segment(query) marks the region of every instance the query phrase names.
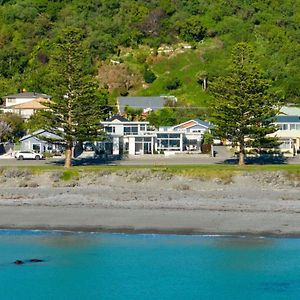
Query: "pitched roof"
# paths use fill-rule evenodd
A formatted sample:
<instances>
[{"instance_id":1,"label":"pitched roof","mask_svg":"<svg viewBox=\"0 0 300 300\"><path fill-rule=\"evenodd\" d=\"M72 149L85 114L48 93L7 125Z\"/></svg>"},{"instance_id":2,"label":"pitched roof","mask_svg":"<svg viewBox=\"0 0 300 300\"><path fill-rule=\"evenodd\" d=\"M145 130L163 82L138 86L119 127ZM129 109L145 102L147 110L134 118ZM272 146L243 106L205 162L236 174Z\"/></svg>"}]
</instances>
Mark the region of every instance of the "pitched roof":
<instances>
[{"instance_id":1,"label":"pitched roof","mask_svg":"<svg viewBox=\"0 0 300 300\"><path fill-rule=\"evenodd\" d=\"M300 116L300 109L299 107L291 106L283 106L280 110L280 115L284 115L295 116L297 115Z\"/></svg>"},{"instance_id":2,"label":"pitched roof","mask_svg":"<svg viewBox=\"0 0 300 300\"><path fill-rule=\"evenodd\" d=\"M201 125L206 127L211 128L212 126L212 124L206 121L204 121L200 119L195 119L196 122Z\"/></svg>"},{"instance_id":3,"label":"pitched roof","mask_svg":"<svg viewBox=\"0 0 300 300\"><path fill-rule=\"evenodd\" d=\"M55 134L50 132L43 129L39 129L31 134L24 136L19 140L22 141L23 141L29 138L34 137L38 138L38 139L42 140L43 137L47 139L58 140L63 140L63 138Z\"/></svg>"},{"instance_id":4,"label":"pitched roof","mask_svg":"<svg viewBox=\"0 0 300 300\"><path fill-rule=\"evenodd\" d=\"M207 128L211 128L213 126L208 122L204 121L200 119L192 119L194 120L190 120L174 126L173 128L179 128L177 127L184 128L189 128L195 126L200 125Z\"/></svg>"},{"instance_id":5,"label":"pitched roof","mask_svg":"<svg viewBox=\"0 0 300 300\"><path fill-rule=\"evenodd\" d=\"M148 109L149 108L154 111L163 108L167 102L168 101L173 100L175 103L176 99L176 98L172 96L149 96L145 97L118 97L119 112L124 114L125 107L128 106L134 108Z\"/></svg>"},{"instance_id":6,"label":"pitched roof","mask_svg":"<svg viewBox=\"0 0 300 300\"><path fill-rule=\"evenodd\" d=\"M42 98L38 98L27 102L15 105L10 106L10 108L19 109L33 109L37 110L40 109L44 109L48 108L42 103L49 102L49 100Z\"/></svg>"},{"instance_id":7,"label":"pitched roof","mask_svg":"<svg viewBox=\"0 0 300 300\"><path fill-rule=\"evenodd\" d=\"M45 94L32 92L24 92L22 93L21 93L10 95L5 96L4 98L31 98L33 99L38 98L49 99L52 97L50 96Z\"/></svg>"},{"instance_id":8,"label":"pitched roof","mask_svg":"<svg viewBox=\"0 0 300 300\"><path fill-rule=\"evenodd\" d=\"M275 121L275 123L300 123L300 117L298 116L294 116L286 115L288 116L282 115L278 115L274 117Z\"/></svg>"},{"instance_id":9,"label":"pitched roof","mask_svg":"<svg viewBox=\"0 0 300 300\"><path fill-rule=\"evenodd\" d=\"M129 122L129 120L119 115L115 115L110 118L105 121L108 122L112 122L118 120L116 121L123 122Z\"/></svg>"}]
</instances>

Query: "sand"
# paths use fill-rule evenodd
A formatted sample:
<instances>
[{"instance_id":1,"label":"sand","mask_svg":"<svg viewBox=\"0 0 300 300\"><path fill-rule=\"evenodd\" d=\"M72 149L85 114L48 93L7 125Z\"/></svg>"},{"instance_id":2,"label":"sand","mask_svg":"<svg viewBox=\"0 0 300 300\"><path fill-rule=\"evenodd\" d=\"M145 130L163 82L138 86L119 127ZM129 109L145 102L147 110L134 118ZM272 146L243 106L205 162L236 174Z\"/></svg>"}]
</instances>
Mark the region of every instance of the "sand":
<instances>
[{"instance_id":1,"label":"sand","mask_svg":"<svg viewBox=\"0 0 300 300\"><path fill-rule=\"evenodd\" d=\"M69 181L61 181L59 172L47 173L37 176L25 171L8 171L0 176L0 228L16 228L100 231L126 232L205 234L272 235L287 235L300 236L300 205L299 182L288 179L286 173L272 172L243 173L225 181L215 178L209 179L172 176L143 169L130 171L87 173L78 178L74 178Z\"/></svg>"}]
</instances>

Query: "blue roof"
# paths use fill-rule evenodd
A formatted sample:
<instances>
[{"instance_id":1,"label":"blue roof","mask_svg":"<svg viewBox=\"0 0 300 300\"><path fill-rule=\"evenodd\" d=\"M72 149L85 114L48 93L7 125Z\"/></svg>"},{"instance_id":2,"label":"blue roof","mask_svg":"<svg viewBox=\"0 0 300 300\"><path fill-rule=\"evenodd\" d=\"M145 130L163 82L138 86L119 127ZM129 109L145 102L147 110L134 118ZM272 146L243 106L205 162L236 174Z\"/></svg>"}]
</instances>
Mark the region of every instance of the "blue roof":
<instances>
[{"instance_id":1,"label":"blue roof","mask_svg":"<svg viewBox=\"0 0 300 300\"><path fill-rule=\"evenodd\" d=\"M199 123L199 124L209 128L213 127L211 123L204 121L200 119L195 119L195 121Z\"/></svg>"},{"instance_id":2,"label":"blue roof","mask_svg":"<svg viewBox=\"0 0 300 300\"><path fill-rule=\"evenodd\" d=\"M275 121L275 123L300 123L300 117L298 116L281 115L279 115L274 117Z\"/></svg>"},{"instance_id":3,"label":"blue roof","mask_svg":"<svg viewBox=\"0 0 300 300\"><path fill-rule=\"evenodd\" d=\"M42 140L43 138L57 140L63 140L63 138L57 135L42 129L39 129L31 134L24 136L19 140L22 141L23 141L32 137L36 137L38 139Z\"/></svg>"}]
</instances>

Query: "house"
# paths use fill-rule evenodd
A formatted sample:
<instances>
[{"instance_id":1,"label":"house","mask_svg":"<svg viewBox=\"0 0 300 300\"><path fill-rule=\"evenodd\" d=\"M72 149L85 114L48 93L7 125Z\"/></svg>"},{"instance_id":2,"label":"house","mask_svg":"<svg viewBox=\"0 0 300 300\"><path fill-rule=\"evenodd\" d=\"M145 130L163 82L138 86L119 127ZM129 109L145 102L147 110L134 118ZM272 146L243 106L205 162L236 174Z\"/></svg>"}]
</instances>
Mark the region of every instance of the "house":
<instances>
[{"instance_id":1,"label":"house","mask_svg":"<svg viewBox=\"0 0 300 300\"><path fill-rule=\"evenodd\" d=\"M107 139L97 144L98 149L110 154L117 155L124 153L131 155L153 154L157 152L169 152L200 151L200 147L204 132L210 129L211 125L204 121L198 119L188 121L172 127L160 127L159 130L155 131L149 129L149 122L133 121L129 121L124 117L117 115L101 123L105 132L107 133Z\"/></svg>"},{"instance_id":2,"label":"house","mask_svg":"<svg viewBox=\"0 0 300 300\"><path fill-rule=\"evenodd\" d=\"M47 108L44 104L45 102L49 102L51 98L49 95L37 93L29 92L24 92L16 94L10 95L4 97L4 102L1 108L2 112L11 112L20 115L23 119L27 119L37 111L47 109Z\"/></svg>"},{"instance_id":3,"label":"house","mask_svg":"<svg viewBox=\"0 0 300 300\"><path fill-rule=\"evenodd\" d=\"M270 136L274 136L278 138L282 142L280 146L279 146L282 152L284 152L289 153L294 155L299 152L300 148L300 116L296 115L277 115L275 118L274 124L278 126L278 130L274 133L269 135Z\"/></svg>"},{"instance_id":4,"label":"house","mask_svg":"<svg viewBox=\"0 0 300 300\"><path fill-rule=\"evenodd\" d=\"M154 150L154 143L155 135L148 131L149 122L135 121L129 121L121 116L117 115L101 123L105 132L109 135L109 139L106 143L106 149L111 149L111 154L118 155L124 152L131 154L129 155L144 154L153 154ZM101 147L100 145L97 146Z\"/></svg>"},{"instance_id":5,"label":"house","mask_svg":"<svg viewBox=\"0 0 300 300\"><path fill-rule=\"evenodd\" d=\"M21 151L33 151L38 153L49 152L60 152L63 150L62 141L63 139L59 136L57 135L42 129L40 129L31 134L25 136L20 139L21 147Z\"/></svg>"},{"instance_id":6,"label":"house","mask_svg":"<svg viewBox=\"0 0 300 300\"><path fill-rule=\"evenodd\" d=\"M129 97L119 97L117 98L117 102L118 110L119 114L123 115L125 111L125 107L131 107L137 109L143 109L143 112L146 113L160 109L164 108L167 103L171 101L172 103L176 103L177 101L176 97L172 96L160 96L152 97L154 96L146 97L131 97L127 96Z\"/></svg>"},{"instance_id":7,"label":"house","mask_svg":"<svg viewBox=\"0 0 300 300\"><path fill-rule=\"evenodd\" d=\"M160 127L157 136L157 150L160 151L200 151L201 147L201 142L203 138L204 133L210 130L211 124L205 121L198 119L190 120L174 126L170 127Z\"/></svg>"}]
</instances>

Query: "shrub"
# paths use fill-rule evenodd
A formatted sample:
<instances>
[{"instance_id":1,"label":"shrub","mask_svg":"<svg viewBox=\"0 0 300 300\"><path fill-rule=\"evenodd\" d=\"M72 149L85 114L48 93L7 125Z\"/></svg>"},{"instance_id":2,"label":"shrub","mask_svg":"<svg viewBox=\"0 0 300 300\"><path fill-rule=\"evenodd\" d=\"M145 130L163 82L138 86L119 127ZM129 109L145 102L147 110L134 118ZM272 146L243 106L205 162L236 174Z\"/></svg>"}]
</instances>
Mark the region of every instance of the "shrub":
<instances>
[{"instance_id":1,"label":"shrub","mask_svg":"<svg viewBox=\"0 0 300 300\"><path fill-rule=\"evenodd\" d=\"M156 76L150 69L146 68L145 68L143 76L144 76L144 79L146 83L151 83L155 81L157 77Z\"/></svg>"},{"instance_id":2,"label":"shrub","mask_svg":"<svg viewBox=\"0 0 300 300\"><path fill-rule=\"evenodd\" d=\"M211 133L207 132L205 132L203 136L203 144L205 144L209 145L213 144L213 135Z\"/></svg>"},{"instance_id":3,"label":"shrub","mask_svg":"<svg viewBox=\"0 0 300 300\"><path fill-rule=\"evenodd\" d=\"M187 19L179 25L179 30L180 36L184 41L191 42L198 42L202 40L205 36L207 29L203 26L201 21L201 17L197 16L191 16L191 17Z\"/></svg>"},{"instance_id":4,"label":"shrub","mask_svg":"<svg viewBox=\"0 0 300 300\"><path fill-rule=\"evenodd\" d=\"M7 178L19 178L26 177L32 175L32 171L31 173L29 170L14 168L13 169L9 169L5 170L4 175Z\"/></svg>"},{"instance_id":5,"label":"shrub","mask_svg":"<svg viewBox=\"0 0 300 300\"><path fill-rule=\"evenodd\" d=\"M181 80L176 77L177 78L173 78L166 82L166 86L165 84L166 89L171 90L175 90L179 88L182 84Z\"/></svg>"},{"instance_id":6,"label":"shrub","mask_svg":"<svg viewBox=\"0 0 300 300\"><path fill-rule=\"evenodd\" d=\"M76 172L69 170L65 171L64 171L61 176L60 179L64 181L70 181L72 179L78 180L79 178L78 179L79 174Z\"/></svg>"},{"instance_id":7,"label":"shrub","mask_svg":"<svg viewBox=\"0 0 300 300\"><path fill-rule=\"evenodd\" d=\"M182 184L178 184L174 186L175 189L179 191L183 191L190 190L190 186L188 184L180 183Z\"/></svg>"}]
</instances>

